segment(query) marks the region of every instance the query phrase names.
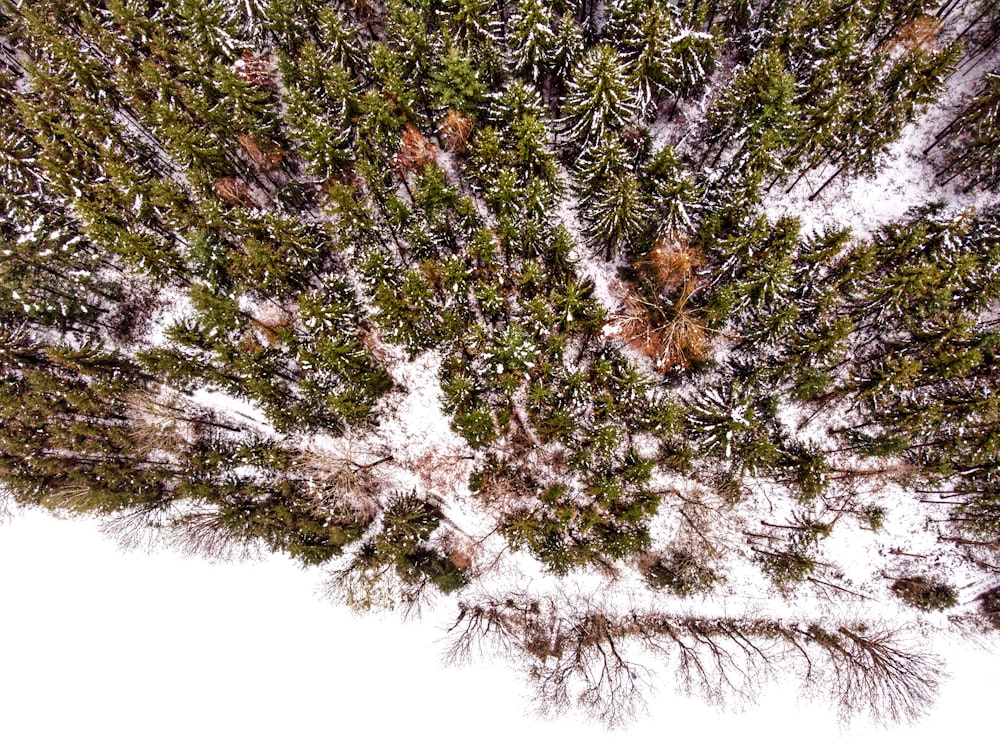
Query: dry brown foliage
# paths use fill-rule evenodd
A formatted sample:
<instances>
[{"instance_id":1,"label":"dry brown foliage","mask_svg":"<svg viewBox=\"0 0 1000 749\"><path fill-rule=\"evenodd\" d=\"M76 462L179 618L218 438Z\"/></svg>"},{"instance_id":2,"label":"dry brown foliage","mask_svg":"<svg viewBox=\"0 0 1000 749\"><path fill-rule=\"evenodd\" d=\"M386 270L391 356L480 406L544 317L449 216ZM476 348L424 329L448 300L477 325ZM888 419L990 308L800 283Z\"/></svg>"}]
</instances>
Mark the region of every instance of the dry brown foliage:
<instances>
[{"instance_id":1,"label":"dry brown foliage","mask_svg":"<svg viewBox=\"0 0 1000 749\"><path fill-rule=\"evenodd\" d=\"M149 446L152 451L168 446L172 447L181 442L192 443L208 433L239 432L241 428L228 420L224 416L194 404L176 392L164 387L138 390L129 395L127 410L132 437L139 444Z\"/></svg>"},{"instance_id":2,"label":"dry brown foliage","mask_svg":"<svg viewBox=\"0 0 1000 749\"><path fill-rule=\"evenodd\" d=\"M706 262L701 253L682 236L671 235L660 240L634 267L652 293L642 293L638 288L625 288L625 311L612 321L609 331L611 335L619 335L630 345L653 360L657 368L664 371L677 367L687 369L693 362L702 360L709 354L705 323L690 303L692 296L701 289L701 282L695 273Z\"/></svg>"},{"instance_id":3,"label":"dry brown foliage","mask_svg":"<svg viewBox=\"0 0 1000 749\"><path fill-rule=\"evenodd\" d=\"M247 184L238 178L230 177L225 177L218 180L214 186L215 193L225 204L231 207L260 208L257 202L253 197Z\"/></svg>"},{"instance_id":4,"label":"dry brown foliage","mask_svg":"<svg viewBox=\"0 0 1000 749\"><path fill-rule=\"evenodd\" d=\"M435 545L459 569L468 571L475 567L479 557L479 545L476 540L455 525L445 514L444 520L443 526L436 538ZM445 513L445 507L439 505L439 509ZM437 499L432 495L428 495L428 499ZM477 577L474 572L469 577Z\"/></svg>"},{"instance_id":5,"label":"dry brown foliage","mask_svg":"<svg viewBox=\"0 0 1000 749\"><path fill-rule=\"evenodd\" d=\"M253 330L249 330L243 335L238 342L236 347L241 353L253 356L259 355L264 351L264 347L260 340Z\"/></svg>"},{"instance_id":6,"label":"dry brown foliage","mask_svg":"<svg viewBox=\"0 0 1000 749\"><path fill-rule=\"evenodd\" d=\"M469 476L473 463L470 455L460 452L443 450L437 447L432 447L414 458L412 468L427 490L446 496L453 494L456 486L462 487L468 484Z\"/></svg>"},{"instance_id":7,"label":"dry brown foliage","mask_svg":"<svg viewBox=\"0 0 1000 749\"><path fill-rule=\"evenodd\" d=\"M443 145L445 149L456 153L462 154L467 152L469 139L473 129L473 122L472 118L455 110L449 110L441 124L440 132Z\"/></svg>"},{"instance_id":8,"label":"dry brown foliage","mask_svg":"<svg viewBox=\"0 0 1000 749\"><path fill-rule=\"evenodd\" d=\"M648 136L648 132L636 127L625 127L621 132L621 139L623 144L630 150L636 153L640 153L645 146Z\"/></svg>"},{"instance_id":9,"label":"dry brown foliage","mask_svg":"<svg viewBox=\"0 0 1000 749\"><path fill-rule=\"evenodd\" d=\"M363 181L353 168L345 167L326 179L320 187L319 194L323 201L329 202L332 208L337 205L335 196L342 194L357 197L363 186Z\"/></svg>"},{"instance_id":10,"label":"dry brown foliage","mask_svg":"<svg viewBox=\"0 0 1000 749\"><path fill-rule=\"evenodd\" d=\"M903 27L897 36L887 42L891 50L901 52L910 52L918 50L924 50L929 51L938 49L940 35L943 28L943 21L931 16L921 16Z\"/></svg>"},{"instance_id":11,"label":"dry brown foliage","mask_svg":"<svg viewBox=\"0 0 1000 749\"><path fill-rule=\"evenodd\" d=\"M349 4L352 8L357 17L360 22L364 23L377 20L377 16L375 4L372 0L350 0Z\"/></svg>"},{"instance_id":12,"label":"dry brown foliage","mask_svg":"<svg viewBox=\"0 0 1000 749\"><path fill-rule=\"evenodd\" d=\"M704 257L682 237L660 239L640 263L640 270L652 280L657 286L665 291L676 291L690 282L696 270L704 264Z\"/></svg>"},{"instance_id":13,"label":"dry brown foliage","mask_svg":"<svg viewBox=\"0 0 1000 749\"><path fill-rule=\"evenodd\" d=\"M708 353L707 329L704 321L689 304L690 297L698 290L698 281L691 277L678 293L674 301L666 304L653 303L633 291L626 297L626 310L614 320L615 328L627 343L651 358L659 371L667 371L676 367L687 369L695 362L704 360Z\"/></svg>"},{"instance_id":14,"label":"dry brown foliage","mask_svg":"<svg viewBox=\"0 0 1000 749\"><path fill-rule=\"evenodd\" d=\"M392 461L391 456L375 451L347 436L318 446L311 446L301 451L298 470L307 478L315 503L322 508L338 507L348 509L360 518L372 519L379 509L381 496L391 484L391 477L386 473L387 464Z\"/></svg>"},{"instance_id":15,"label":"dry brown foliage","mask_svg":"<svg viewBox=\"0 0 1000 749\"><path fill-rule=\"evenodd\" d=\"M437 148L430 143L425 138L413 124L407 124L402 135L400 149L394 160L395 168L403 175L417 170L434 161L437 154Z\"/></svg>"},{"instance_id":16,"label":"dry brown foliage","mask_svg":"<svg viewBox=\"0 0 1000 749\"><path fill-rule=\"evenodd\" d=\"M234 70L238 78L253 85L268 88L275 88L275 68L267 55L255 55L250 49L245 49L240 59L234 65Z\"/></svg>"},{"instance_id":17,"label":"dry brown foliage","mask_svg":"<svg viewBox=\"0 0 1000 749\"><path fill-rule=\"evenodd\" d=\"M248 132L237 136L237 140L251 162L258 169L265 171L272 171L280 167L284 159L285 153L282 149L277 147L265 148Z\"/></svg>"},{"instance_id":18,"label":"dry brown foliage","mask_svg":"<svg viewBox=\"0 0 1000 749\"><path fill-rule=\"evenodd\" d=\"M183 427L188 426L177 420L177 414L182 412L183 406L178 396L163 388L159 391L149 390L138 390L130 394L128 401L128 414L134 438L139 445L151 445L174 444L177 440L192 438Z\"/></svg>"},{"instance_id":19,"label":"dry brown foliage","mask_svg":"<svg viewBox=\"0 0 1000 749\"><path fill-rule=\"evenodd\" d=\"M263 303L260 307L255 316L255 322L262 327L272 330L278 330L286 328L292 325L295 319L295 313L293 310L273 302L268 301Z\"/></svg>"},{"instance_id":20,"label":"dry brown foliage","mask_svg":"<svg viewBox=\"0 0 1000 749\"><path fill-rule=\"evenodd\" d=\"M279 348L281 344L280 333L293 325L295 321L295 313L273 302L265 302L256 313L252 325L254 336L261 346L269 348Z\"/></svg>"},{"instance_id":21,"label":"dry brown foliage","mask_svg":"<svg viewBox=\"0 0 1000 749\"><path fill-rule=\"evenodd\" d=\"M473 557L471 547L458 547L452 548L449 554L450 561L459 569L464 570L471 569L473 562Z\"/></svg>"},{"instance_id":22,"label":"dry brown foliage","mask_svg":"<svg viewBox=\"0 0 1000 749\"><path fill-rule=\"evenodd\" d=\"M718 556L721 551L727 547L726 537L735 532L738 521L728 512L728 502L699 487L694 487L689 491L683 492L675 490L668 492L676 499L669 504L679 523L674 543L708 560Z\"/></svg>"}]
</instances>

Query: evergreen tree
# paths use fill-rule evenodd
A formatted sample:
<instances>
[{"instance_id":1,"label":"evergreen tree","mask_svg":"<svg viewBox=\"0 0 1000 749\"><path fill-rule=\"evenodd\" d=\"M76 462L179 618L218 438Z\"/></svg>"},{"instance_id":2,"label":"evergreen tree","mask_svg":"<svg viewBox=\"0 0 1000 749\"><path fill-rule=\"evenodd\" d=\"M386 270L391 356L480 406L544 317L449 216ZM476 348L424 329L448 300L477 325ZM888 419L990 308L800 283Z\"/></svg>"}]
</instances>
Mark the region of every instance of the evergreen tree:
<instances>
[{"instance_id":1,"label":"evergreen tree","mask_svg":"<svg viewBox=\"0 0 1000 749\"><path fill-rule=\"evenodd\" d=\"M601 44L589 49L574 68L568 86L564 111L564 136L575 153L596 145L610 132L616 132L634 119L637 109L632 90L629 84L627 66L621 55L612 46Z\"/></svg>"},{"instance_id":2,"label":"evergreen tree","mask_svg":"<svg viewBox=\"0 0 1000 749\"><path fill-rule=\"evenodd\" d=\"M795 82L778 54L769 51L758 54L745 66L737 70L729 86L717 101L708 115L709 130L706 137L710 145L702 161L707 162L710 155L715 154L708 166L714 167L734 142L741 143L736 155L781 149L788 141L797 111L795 100Z\"/></svg>"},{"instance_id":3,"label":"evergreen tree","mask_svg":"<svg viewBox=\"0 0 1000 749\"><path fill-rule=\"evenodd\" d=\"M938 137L952 136L946 163L938 173L946 183L959 178L968 189L979 186L993 191L1000 183L1000 162L997 157L1000 140L1000 74L992 73L986 76L980 92L966 103L958 116Z\"/></svg>"},{"instance_id":4,"label":"evergreen tree","mask_svg":"<svg viewBox=\"0 0 1000 749\"><path fill-rule=\"evenodd\" d=\"M506 40L509 50L509 63L512 71L535 83L541 82L543 71L549 68L555 42L555 35L552 29L553 22L550 10L542 0L519 0L509 20Z\"/></svg>"},{"instance_id":5,"label":"evergreen tree","mask_svg":"<svg viewBox=\"0 0 1000 749\"><path fill-rule=\"evenodd\" d=\"M811 585L831 597L857 595L835 568L841 545L821 543L836 524L864 521L863 533L891 533L876 493L894 479L917 509L929 508L949 565L995 569L1000 528L999 215L986 196L976 211L932 205L859 235L787 212L764 191L793 188L822 168L817 195L839 175L874 175L888 149L936 98L957 63L972 77L996 45L995 3L911 0L388 0L384 3L313 0L0 0L0 481L17 503L98 515L127 544L157 538L181 550L219 556L280 552L306 565L333 565L342 597L361 608L385 599L414 607L429 594L500 582L523 550L552 575L599 571L609 582L646 580L651 613L616 618L588 603L581 618L520 601L479 605L463 592L462 613L547 663L536 673L565 701L566 668L641 680L617 644L678 645L682 672L702 674L701 648L713 654L712 689L728 681L727 662L753 667L776 646L847 682L844 700L869 699L907 716L933 683L904 669L910 688L869 675L885 664L915 664L863 628L665 617L658 600L707 590L727 575L727 557L747 551L785 595ZM990 73L939 134L941 182L994 190L997 74ZM950 603L948 588L902 548L908 576L864 593L930 610ZM438 384L441 412L466 449L423 441L412 418L433 412ZM605 705L604 675L581 693L580 705ZM791 501L790 520L771 517Z\"/></svg>"},{"instance_id":6,"label":"evergreen tree","mask_svg":"<svg viewBox=\"0 0 1000 749\"><path fill-rule=\"evenodd\" d=\"M644 202L640 182L632 173L625 173L612 177L598 188L593 196L589 207L583 211L583 217L587 224L589 235L598 247L603 248L606 260L610 260L615 254L633 248L648 225L650 214L647 206Z\"/></svg>"},{"instance_id":7,"label":"evergreen tree","mask_svg":"<svg viewBox=\"0 0 1000 749\"><path fill-rule=\"evenodd\" d=\"M129 421L129 393L142 384L138 374L128 363L92 342L76 348L68 345L45 346L21 326L2 323L2 376L0 380L0 406L3 423L0 463L4 483L19 502L78 512L112 513L135 505L160 502L166 490L163 483L169 474L161 470L153 454L155 447L137 439Z\"/></svg>"},{"instance_id":8,"label":"evergreen tree","mask_svg":"<svg viewBox=\"0 0 1000 749\"><path fill-rule=\"evenodd\" d=\"M583 54L585 47L583 33L573 14L566 12L560 17L556 25L551 45L551 57L550 62L553 87L559 92L563 92L573 70Z\"/></svg>"}]
</instances>

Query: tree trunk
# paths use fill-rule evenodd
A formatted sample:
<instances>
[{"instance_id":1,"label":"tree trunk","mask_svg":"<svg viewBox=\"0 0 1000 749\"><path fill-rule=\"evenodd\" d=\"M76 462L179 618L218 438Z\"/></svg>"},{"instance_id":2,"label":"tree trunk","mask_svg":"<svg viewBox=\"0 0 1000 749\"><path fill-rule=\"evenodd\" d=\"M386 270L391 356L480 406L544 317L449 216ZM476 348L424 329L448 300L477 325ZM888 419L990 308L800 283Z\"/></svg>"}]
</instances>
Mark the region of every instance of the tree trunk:
<instances>
[{"instance_id":1,"label":"tree trunk","mask_svg":"<svg viewBox=\"0 0 1000 749\"><path fill-rule=\"evenodd\" d=\"M814 200L845 170L845 166L841 166L837 171L826 180L808 199L810 202Z\"/></svg>"}]
</instances>

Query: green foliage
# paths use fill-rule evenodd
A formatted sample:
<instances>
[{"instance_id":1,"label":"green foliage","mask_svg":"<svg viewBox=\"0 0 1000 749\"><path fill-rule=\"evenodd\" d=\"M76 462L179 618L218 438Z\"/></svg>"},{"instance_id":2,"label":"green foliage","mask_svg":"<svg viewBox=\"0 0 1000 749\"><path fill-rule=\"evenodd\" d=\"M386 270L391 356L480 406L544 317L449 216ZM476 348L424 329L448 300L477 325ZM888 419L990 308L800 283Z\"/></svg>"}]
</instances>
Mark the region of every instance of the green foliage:
<instances>
[{"instance_id":1,"label":"green foliage","mask_svg":"<svg viewBox=\"0 0 1000 749\"><path fill-rule=\"evenodd\" d=\"M683 597L709 591L718 581L718 577L714 571L703 564L689 552L682 550L673 550L669 555L653 559L644 570L644 576L649 585L658 589L667 589L674 594Z\"/></svg>"},{"instance_id":2,"label":"green foliage","mask_svg":"<svg viewBox=\"0 0 1000 749\"><path fill-rule=\"evenodd\" d=\"M3 357L0 369L0 470L4 484L18 502L83 513L111 513L131 506L157 502L164 493L167 475L156 469L151 454L155 447L138 440L127 416L129 396L141 387L137 372L128 362L92 341L82 346L45 346L22 328L4 325L0 334Z\"/></svg>"},{"instance_id":3,"label":"green foliage","mask_svg":"<svg viewBox=\"0 0 1000 749\"><path fill-rule=\"evenodd\" d=\"M266 502L245 502L227 503L220 508L218 515L219 524L239 537L248 541L262 541L272 552L284 552L304 565L320 565L342 553L343 547L355 541L362 535L365 525L348 518L331 517L285 500Z\"/></svg>"},{"instance_id":4,"label":"green foliage","mask_svg":"<svg viewBox=\"0 0 1000 749\"><path fill-rule=\"evenodd\" d=\"M766 215L781 190L808 183L816 196L837 177L873 174L890 147L938 94L961 54L932 15L959 11L924 0L615 0L608 2L448 0L335 3L318 0L1 2L0 105L0 479L18 503L103 516L126 540L157 536L187 551L224 555L260 548L318 566L340 557L336 574L361 606L385 596L414 604L425 591L453 592L502 565L475 564L492 536L531 556L553 575L637 568L651 587L685 597L710 590L725 573L707 553L739 514L795 503L792 521L745 527L756 562L788 594L821 567L819 544L845 512L878 531L884 514L868 483L891 479L949 501L947 542L991 566L1000 522L999 212L988 205L962 213L932 204L854 239L849 229ZM998 39L995 11L984 3L968 32L963 74L983 81L933 143L941 183L995 189L997 75L979 69ZM389 455L392 431L413 405L440 407L469 454L445 456L426 444ZM448 518L451 459L476 465L469 487L496 530L475 539ZM949 605L948 586L914 576L892 589L924 611ZM392 478L434 487L438 494L396 493L374 467L397 458ZM815 629L794 631L817 647L843 647L852 634ZM386 449L370 462L335 454L344 443ZM196 405L216 392L224 414Z\"/></svg>"},{"instance_id":5,"label":"green foliage","mask_svg":"<svg viewBox=\"0 0 1000 749\"><path fill-rule=\"evenodd\" d=\"M552 29L552 10L543 0L518 0L509 22L508 43L510 50L509 61L513 72L535 82L540 80L556 48L555 34Z\"/></svg>"},{"instance_id":6,"label":"green foliage","mask_svg":"<svg viewBox=\"0 0 1000 749\"><path fill-rule=\"evenodd\" d=\"M895 579L891 587L892 591L907 604L922 611L939 611L956 606L958 602L958 597L956 589L948 584L932 580L922 576Z\"/></svg>"},{"instance_id":7,"label":"green foliage","mask_svg":"<svg viewBox=\"0 0 1000 749\"><path fill-rule=\"evenodd\" d=\"M603 558L626 559L645 550L650 542L647 521L656 511L658 499L650 493L628 491L608 475L594 475L586 494L579 493L562 484L551 484L540 492L535 509L518 511L506 517L500 527L513 549L525 548L555 574L563 576L574 568L596 562ZM593 501L585 500L588 494Z\"/></svg>"},{"instance_id":8,"label":"green foliage","mask_svg":"<svg viewBox=\"0 0 1000 749\"><path fill-rule=\"evenodd\" d=\"M789 142L797 113L795 98L795 79L788 71L780 55L772 51L758 53L746 66L738 69L727 89L719 99L708 116L710 131L708 142L712 144L709 151L715 153L713 165L717 163L727 147L738 138L743 142L738 154L765 152L782 147Z\"/></svg>"},{"instance_id":9,"label":"green foliage","mask_svg":"<svg viewBox=\"0 0 1000 749\"><path fill-rule=\"evenodd\" d=\"M793 548L779 551L757 550L755 556L756 561L767 575L778 588L784 591L789 591L798 583L802 581L814 571L816 564L815 560L802 549Z\"/></svg>"},{"instance_id":10,"label":"green foliage","mask_svg":"<svg viewBox=\"0 0 1000 749\"><path fill-rule=\"evenodd\" d=\"M375 557L382 562L391 564L403 582L419 582L425 580L446 594L464 586L467 582L465 574L451 559L430 547L427 543L431 535L441 524L443 516L438 508L418 498L415 493L397 495L382 514L382 529L372 540Z\"/></svg>"},{"instance_id":11,"label":"green foliage","mask_svg":"<svg viewBox=\"0 0 1000 749\"><path fill-rule=\"evenodd\" d=\"M575 150L580 150L600 143L606 134L618 131L634 119L637 109L627 75L626 63L615 49L609 45L598 45L588 50L574 68L568 87L565 109L566 127L564 134Z\"/></svg>"},{"instance_id":12,"label":"green foliage","mask_svg":"<svg viewBox=\"0 0 1000 749\"><path fill-rule=\"evenodd\" d=\"M769 422L773 405L768 399L759 397L752 388L726 382L721 387L708 389L695 395L687 406L685 416L690 436L705 453L727 460L752 475L771 468L778 457L778 451L774 443Z\"/></svg>"},{"instance_id":13,"label":"green foliage","mask_svg":"<svg viewBox=\"0 0 1000 749\"><path fill-rule=\"evenodd\" d=\"M869 504L862 507L859 512L860 517L868 524L869 529L876 532L882 529L885 521L886 511L884 507L874 504Z\"/></svg>"},{"instance_id":14,"label":"green foliage","mask_svg":"<svg viewBox=\"0 0 1000 749\"><path fill-rule=\"evenodd\" d=\"M486 93L485 87L479 79L476 68L470 59L462 53L458 47L450 47L443 55L440 64L432 73L428 92L433 98L435 108L443 111L452 110L465 113L475 113L483 103Z\"/></svg>"}]
</instances>

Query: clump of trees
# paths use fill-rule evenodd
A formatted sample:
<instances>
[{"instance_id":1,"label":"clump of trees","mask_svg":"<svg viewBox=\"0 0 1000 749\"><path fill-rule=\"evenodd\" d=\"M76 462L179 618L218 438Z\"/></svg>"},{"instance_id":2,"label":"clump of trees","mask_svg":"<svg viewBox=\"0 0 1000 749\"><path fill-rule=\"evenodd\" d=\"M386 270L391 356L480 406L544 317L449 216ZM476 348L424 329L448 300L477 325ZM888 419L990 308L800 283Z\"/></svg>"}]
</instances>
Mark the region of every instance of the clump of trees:
<instances>
[{"instance_id":1,"label":"clump of trees","mask_svg":"<svg viewBox=\"0 0 1000 749\"><path fill-rule=\"evenodd\" d=\"M995 577L1000 536L997 427L1000 212L989 196L974 210L927 204L861 238L843 226L807 231L799 218L765 215L763 196L808 185L814 199L838 179L874 174L901 133L938 99L955 69L978 81L941 125L924 153L942 185L989 194L997 188L995 52L1000 16L989 0L790 0L748 3L699 0L342 2L0 0L0 482L15 504L96 515L123 545L158 543L217 558L276 552L329 570L329 594L359 609L397 605L408 613L441 596L459 600L455 654L484 648L522 654L548 708L576 705L612 724L629 717L653 677L646 660L667 655L683 683L708 698L749 695L777 668L799 669L843 706L893 720L917 715L935 691L935 660L904 648L890 627L821 620L793 623L619 611L558 599L471 597L527 557L558 585L591 571L651 602L732 594L734 559L753 561L768 591L849 601L868 594L839 570L826 539L859 526L881 543L892 516L876 492L889 481L906 490L950 557ZM440 390L440 409L466 453L447 493L431 487L432 451L399 450L388 437L415 380L405 374L418 357ZM957 605L954 592L923 560L883 590L910 605L912 618ZM978 617L996 620L987 594Z\"/></svg>"}]
</instances>

